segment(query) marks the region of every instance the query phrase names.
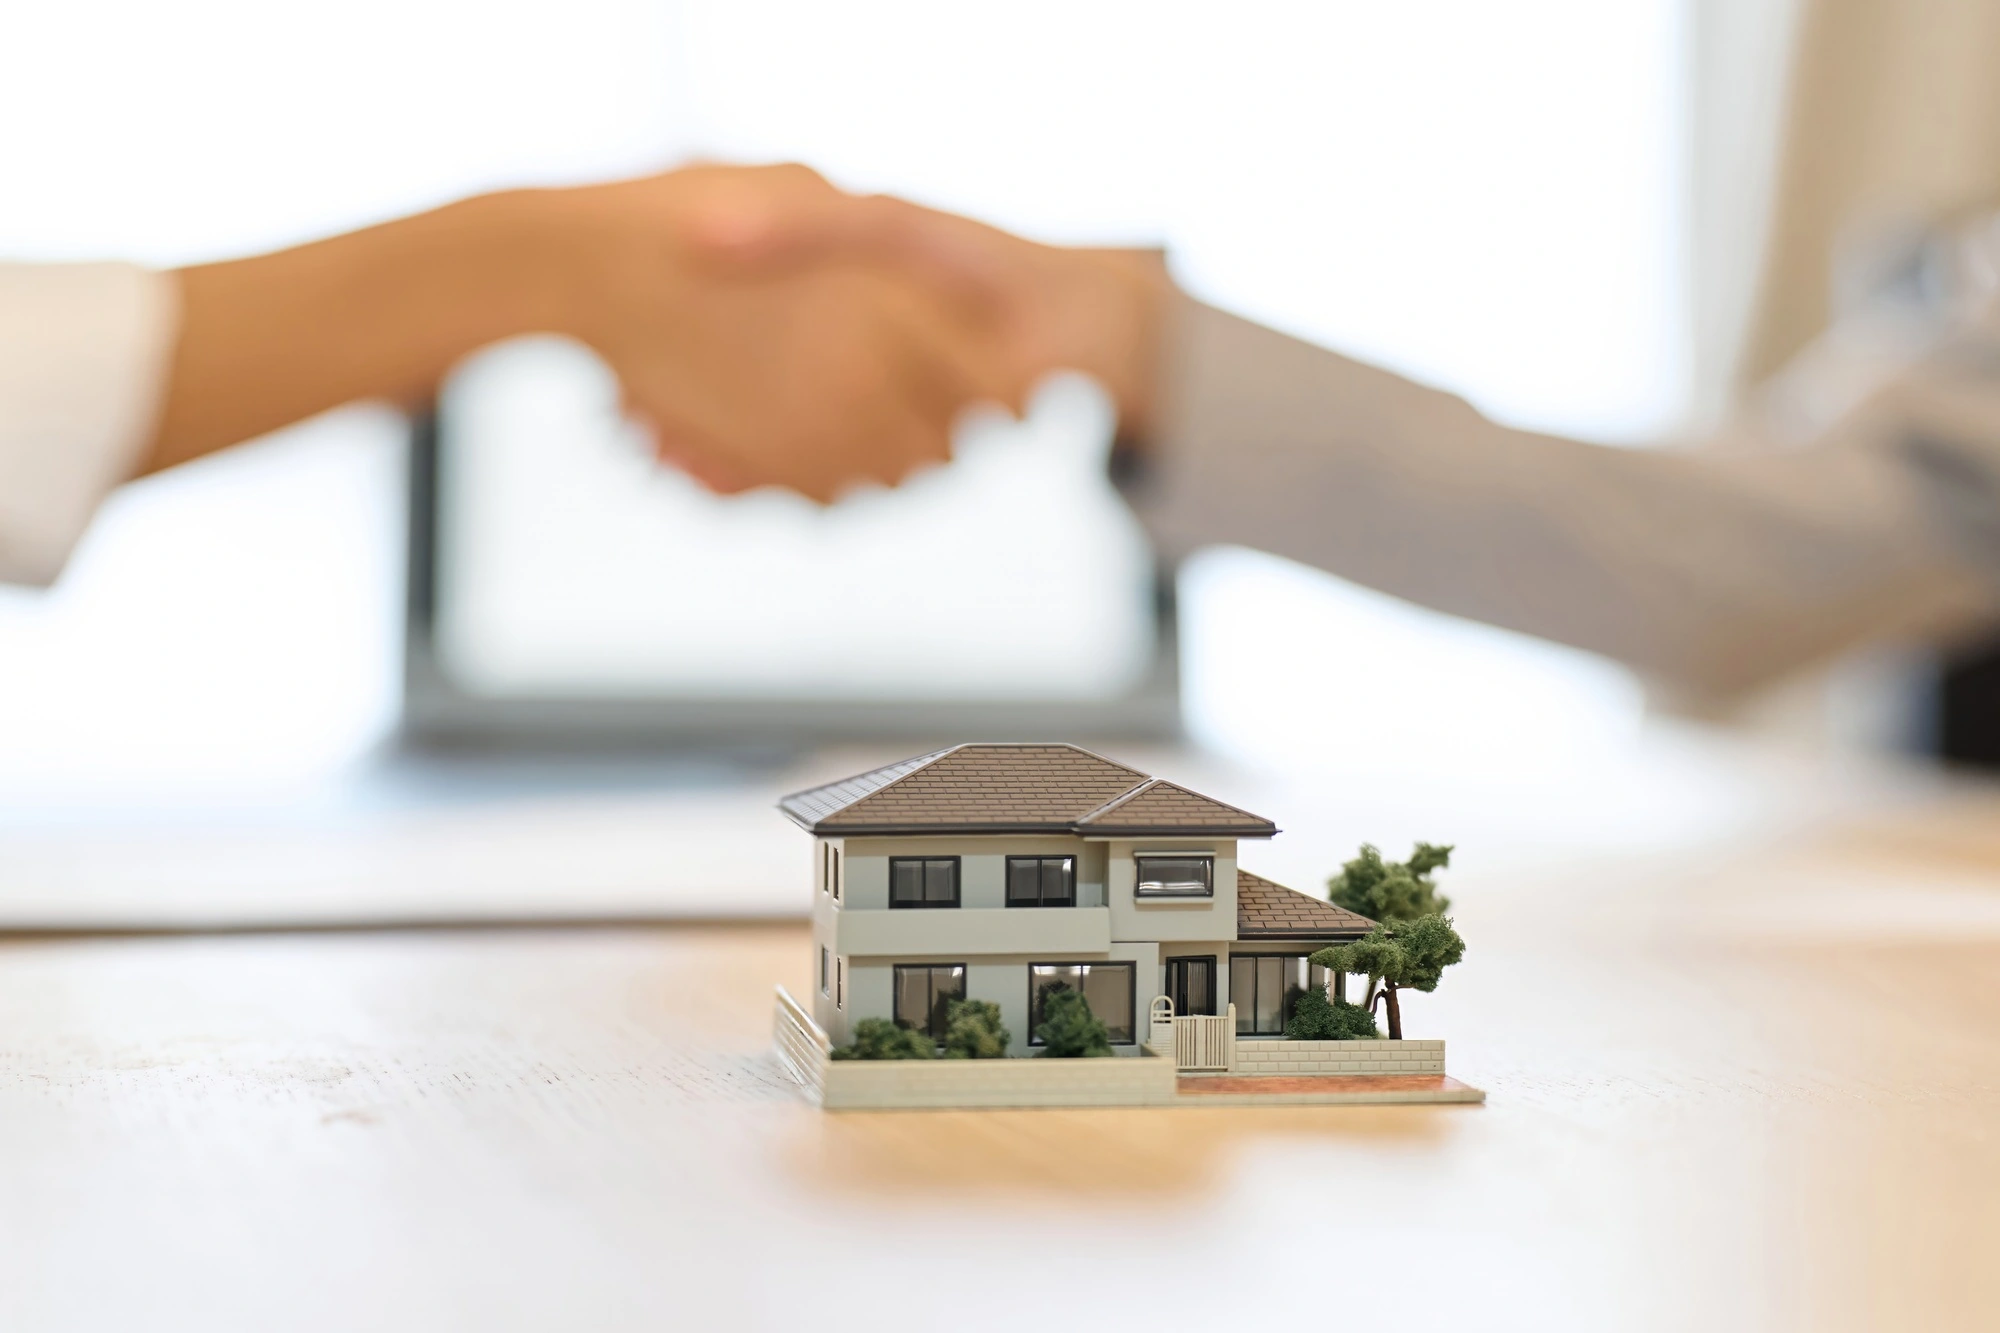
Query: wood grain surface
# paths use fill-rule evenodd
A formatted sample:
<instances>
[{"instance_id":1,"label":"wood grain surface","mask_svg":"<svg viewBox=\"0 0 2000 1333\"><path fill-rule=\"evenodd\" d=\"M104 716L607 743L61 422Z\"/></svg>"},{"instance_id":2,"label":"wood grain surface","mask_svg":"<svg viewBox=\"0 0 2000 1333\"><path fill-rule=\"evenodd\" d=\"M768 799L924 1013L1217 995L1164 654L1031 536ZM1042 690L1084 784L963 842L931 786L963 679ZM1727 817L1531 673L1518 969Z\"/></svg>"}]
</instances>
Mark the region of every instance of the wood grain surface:
<instances>
[{"instance_id":1,"label":"wood grain surface","mask_svg":"<svg viewBox=\"0 0 2000 1333\"><path fill-rule=\"evenodd\" d=\"M1490 1092L1486 1106L821 1114L797 1099L766 1053L770 986L807 984L803 925L37 938L0 941L0 1329L1160 1329L1972 1329L2000 1324L2000 797L1964 791L1889 815L1729 849L1453 875L1469 958L1435 995L1409 998L1410 1035L1448 1037L1451 1073Z\"/></svg>"}]
</instances>

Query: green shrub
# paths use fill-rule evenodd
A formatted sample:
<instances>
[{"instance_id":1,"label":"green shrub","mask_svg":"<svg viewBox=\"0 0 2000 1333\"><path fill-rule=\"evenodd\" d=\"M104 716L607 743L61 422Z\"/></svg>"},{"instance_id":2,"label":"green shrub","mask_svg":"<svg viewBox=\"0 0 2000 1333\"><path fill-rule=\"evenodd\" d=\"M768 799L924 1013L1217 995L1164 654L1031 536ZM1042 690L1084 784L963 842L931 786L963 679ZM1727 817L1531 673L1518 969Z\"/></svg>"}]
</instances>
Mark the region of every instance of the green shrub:
<instances>
[{"instance_id":1,"label":"green shrub","mask_svg":"<svg viewBox=\"0 0 2000 1333\"><path fill-rule=\"evenodd\" d=\"M1360 1006L1332 999L1323 991L1314 988L1305 990L1296 1001L1292 1016L1285 1025L1285 1037L1296 1040L1350 1040L1378 1037L1378 1029L1371 1015Z\"/></svg>"},{"instance_id":2,"label":"green shrub","mask_svg":"<svg viewBox=\"0 0 2000 1333\"><path fill-rule=\"evenodd\" d=\"M1086 998L1078 991L1059 983L1044 992L1042 1006L1043 1021L1033 1034L1043 1045L1041 1056L1056 1058L1103 1057L1112 1055L1107 1028L1091 1011Z\"/></svg>"},{"instance_id":3,"label":"green shrub","mask_svg":"<svg viewBox=\"0 0 2000 1333\"><path fill-rule=\"evenodd\" d=\"M927 1033L900 1027L889 1019L872 1018L860 1020L853 1030L853 1044L835 1048L830 1053L831 1058L837 1060L884 1060L931 1059L936 1057L935 1043Z\"/></svg>"},{"instance_id":4,"label":"green shrub","mask_svg":"<svg viewBox=\"0 0 2000 1333\"><path fill-rule=\"evenodd\" d=\"M1002 1022L999 1006L989 1001L977 1000L953 1000L948 1005L944 1056L953 1059L992 1059L1005 1057L1012 1036Z\"/></svg>"}]
</instances>

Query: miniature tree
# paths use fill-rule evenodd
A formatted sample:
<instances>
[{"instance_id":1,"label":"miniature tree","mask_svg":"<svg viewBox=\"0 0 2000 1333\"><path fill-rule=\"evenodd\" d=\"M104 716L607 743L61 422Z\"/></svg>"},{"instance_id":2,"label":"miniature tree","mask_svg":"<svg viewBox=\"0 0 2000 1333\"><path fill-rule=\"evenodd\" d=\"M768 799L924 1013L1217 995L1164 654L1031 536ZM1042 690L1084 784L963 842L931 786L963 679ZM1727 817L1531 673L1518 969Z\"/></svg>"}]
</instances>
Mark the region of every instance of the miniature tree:
<instances>
[{"instance_id":1,"label":"miniature tree","mask_svg":"<svg viewBox=\"0 0 2000 1333\"><path fill-rule=\"evenodd\" d=\"M1466 946L1448 918L1434 912L1414 920L1378 924L1368 937L1320 950L1311 956L1311 962L1338 972L1359 972L1368 975L1368 987L1361 1007L1372 1016L1376 1001L1385 1000L1390 1039L1402 1040L1398 991L1405 988L1427 993L1435 990L1444 968L1460 962Z\"/></svg>"},{"instance_id":2,"label":"miniature tree","mask_svg":"<svg viewBox=\"0 0 2000 1333\"><path fill-rule=\"evenodd\" d=\"M944 1056L953 1059L991 1059L1005 1057L1011 1035L1002 1022L999 1006L989 1001L977 1000L954 1000L948 1005Z\"/></svg>"},{"instance_id":3,"label":"miniature tree","mask_svg":"<svg viewBox=\"0 0 2000 1333\"><path fill-rule=\"evenodd\" d=\"M1112 1055L1107 1028L1092 1012L1084 994L1058 982L1043 993L1042 1008L1043 1022L1033 1032L1043 1046L1041 1055L1055 1058L1100 1057Z\"/></svg>"},{"instance_id":4,"label":"miniature tree","mask_svg":"<svg viewBox=\"0 0 2000 1333\"><path fill-rule=\"evenodd\" d=\"M1357 857L1344 864L1341 872L1328 880L1328 898L1336 905L1380 922L1402 921L1449 911L1450 900L1437 892L1430 873L1448 866L1453 847L1419 842L1406 862L1386 862L1373 844L1363 844Z\"/></svg>"},{"instance_id":5,"label":"miniature tree","mask_svg":"<svg viewBox=\"0 0 2000 1333\"><path fill-rule=\"evenodd\" d=\"M832 1049L829 1057L835 1060L884 1060L931 1059L936 1057L935 1042L926 1032L901 1027L886 1018L861 1019L854 1027L852 1045Z\"/></svg>"},{"instance_id":6,"label":"miniature tree","mask_svg":"<svg viewBox=\"0 0 2000 1333\"><path fill-rule=\"evenodd\" d=\"M1285 1037L1294 1040L1347 1040L1378 1037L1379 1033L1373 1017L1361 1006L1330 998L1325 992L1316 988L1309 988L1300 994L1285 1025Z\"/></svg>"}]
</instances>

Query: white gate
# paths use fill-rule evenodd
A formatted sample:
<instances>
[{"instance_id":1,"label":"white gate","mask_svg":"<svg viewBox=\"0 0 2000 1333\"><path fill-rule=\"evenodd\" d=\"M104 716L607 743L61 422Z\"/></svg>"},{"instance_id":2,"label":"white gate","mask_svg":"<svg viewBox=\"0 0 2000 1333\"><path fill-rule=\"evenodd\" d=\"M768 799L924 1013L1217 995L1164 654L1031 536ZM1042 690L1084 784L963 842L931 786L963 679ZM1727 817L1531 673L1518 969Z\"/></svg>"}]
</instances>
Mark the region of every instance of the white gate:
<instances>
[{"instance_id":1,"label":"white gate","mask_svg":"<svg viewBox=\"0 0 2000 1333\"><path fill-rule=\"evenodd\" d=\"M1177 1067L1182 1070L1227 1071L1233 1063L1235 1013L1233 1003L1222 1016L1186 1015L1173 1019L1175 1056Z\"/></svg>"}]
</instances>

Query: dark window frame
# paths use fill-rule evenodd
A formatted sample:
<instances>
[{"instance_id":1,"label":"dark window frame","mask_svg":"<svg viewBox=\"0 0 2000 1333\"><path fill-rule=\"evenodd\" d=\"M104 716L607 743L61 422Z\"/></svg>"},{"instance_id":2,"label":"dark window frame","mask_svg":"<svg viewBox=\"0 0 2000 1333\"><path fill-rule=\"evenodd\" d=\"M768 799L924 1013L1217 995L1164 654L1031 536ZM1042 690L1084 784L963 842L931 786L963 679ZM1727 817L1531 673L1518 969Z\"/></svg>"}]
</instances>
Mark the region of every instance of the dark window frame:
<instances>
[{"instance_id":1,"label":"dark window frame","mask_svg":"<svg viewBox=\"0 0 2000 1333\"><path fill-rule=\"evenodd\" d=\"M892 971L892 994L891 1017L897 1026L927 1032L941 1048L944 1038L944 1032L930 1030L933 1022L942 1022L942 1016L937 1010L936 972L955 970L957 974L957 999L967 999L967 965L963 962L926 962L894 965ZM925 1025L920 1028L907 1022L898 1011L903 991L902 980L904 972L922 970L927 973L927 1017Z\"/></svg>"},{"instance_id":2,"label":"dark window frame","mask_svg":"<svg viewBox=\"0 0 2000 1333\"><path fill-rule=\"evenodd\" d=\"M1179 1000L1174 998L1172 981L1175 963L1205 962L1209 967L1210 1007L1205 1017L1227 1012L1222 983L1224 975L1219 954L1204 955L1174 955L1163 959L1163 991L1174 1002L1176 1016L1194 1012L1181 1009Z\"/></svg>"},{"instance_id":3,"label":"dark window frame","mask_svg":"<svg viewBox=\"0 0 2000 1333\"><path fill-rule=\"evenodd\" d=\"M832 964L829 946L822 945L820 949L819 968L819 983L821 996L832 996Z\"/></svg>"},{"instance_id":4,"label":"dark window frame","mask_svg":"<svg viewBox=\"0 0 2000 1333\"><path fill-rule=\"evenodd\" d=\"M960 907L963 893L962 858L957 855L943 856L922 856L890 857L888 863L888 907L895 910L935 910L956 909ZM948 862L952 867L952 899L948 902L940 903L927 901L909 902L897 902L895 895L896 867L903 864L927 865Z\"/></svg>"},{"instance_id":5,"label":"dark window frame","mask_svg":"<svg viewBox=\"0 0 2000 1333\"><path fill-rule=\"evenodd\" d=\"M1159 853L1134 854L1135 879L1134 884L1134 899L1160 901L1188 901L1213 900L1215 893L1215 854L1211 852ZM1148 892L1143 887L1145 882L1144 867L1147 862L1174 861L1199 862L1205 866L1203 893L1187 893L1156 891Z\"/></svg>"},{"instance_id":6,"label":"dark window frame","mask_svg":"<svg viewBox=\"0 0 2000 1333\"><path fill-rule=\"evenodd\" d=\"M1131 1038L1123 1040L1113 1038L1110 1043L1115 1046L1135 1046L1139 1044L1140 1017L1136 1008L1137 963L1123 960L1094 960L1085 962L1065 961L1031 961L1027 966L1028 1033L1027 1044L1033 1048L1045 1045L1033 1034L1040 1024L1036 1000L1037 991L1035 968L1117 968L1125 970L1128 978L1128 1010L1131 1016ZM1079 983L1086 979L1081 975Z\"/></svg>"},{"instance_id":7,"label":"dark window frame","mask_svg":"<svg viewBox=\"0 0 2000 1333\"><path fill-rule=\"evenodd\" d=\"M1224 1012L1227 1004L1234 1004L1234 965L1237 959L1249 960L1272 958L1302 961L1306 966L1307 989L1311 986L1312 971L1317 965L1310 963L1310 953L1265 951L1255 952L1232 952L1229 957L1230 965L1227 988L1222 991ZM1280 1000L1280 1026L1274 1031L1239 1031L1234 1035L1255 1038L1282 1037L1284 1025L1288 1022L1295 1008L1296 999L1288 994ZM1326 973L1329 989L1334 974L1329 970L1321 968ZM1249 1020L1254 1024L1256 1011L1254 1000ZM1239 1007L1239 1022L1242 1015Z\"/></svg>"},{"instance_id":8,"label":"dark window frame","mask_svg":"<svg viewBox=\"0 0 2000 1333\"><path fill-rule=\"evenodd\" d=\"M1040 855L1009 855L1005 857L1004 903L1007 908L1072 907L1077 906L1077 858L1073 853ZM1048 903L1043 896L1032 902L1016 902L1013 896L1013 870L1016 863L1033 862L1038 866L1037 881L1040 882L1039 866L1051 861L1067 862L1066 876L1067 902Z\"/></svg>"}]
</instances>

